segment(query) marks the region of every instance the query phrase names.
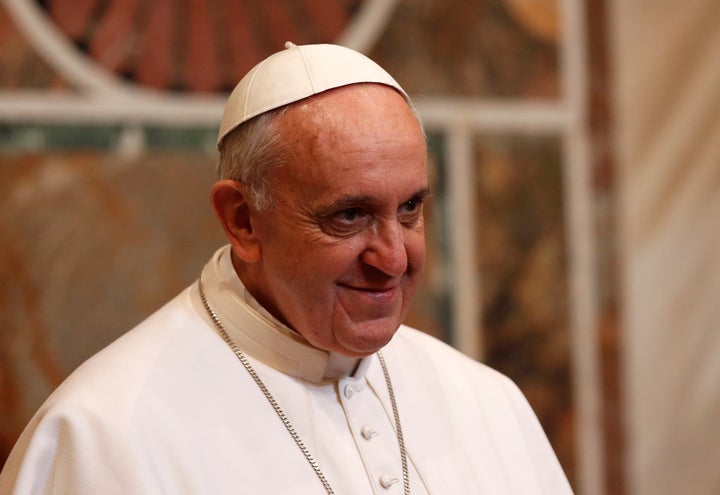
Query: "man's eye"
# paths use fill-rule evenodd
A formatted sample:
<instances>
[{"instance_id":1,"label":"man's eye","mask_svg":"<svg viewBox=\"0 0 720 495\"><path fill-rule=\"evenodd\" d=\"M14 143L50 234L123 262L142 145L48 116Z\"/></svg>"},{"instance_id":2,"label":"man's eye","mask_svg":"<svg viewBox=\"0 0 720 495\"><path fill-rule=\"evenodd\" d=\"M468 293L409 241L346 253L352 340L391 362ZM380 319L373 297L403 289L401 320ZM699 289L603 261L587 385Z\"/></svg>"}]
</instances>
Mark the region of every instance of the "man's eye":
<instances>
[{"instance_id":1,"label":"man's eye","mask_svg":"<svg viewBox=\"0 0 720 495\"><path fill-rule=\"evenodd\" d=\"M341 237L351 236L363 230L372 220L371 215L366 211L359 207L350 207L336 212L329 215L320 221L320 228L328 234Z\"/></svg>"},{"instance_id":2,"label":"man's eye","mask_svg":"<svg viewBox=\"0 0 720 495\"><path fill-rule=\"evenodd\" d=\"M422 206L423 202L422 199L413 198L400 206L398 213L399 218L402 224L409 227L414 226L418 221L422 212Z\"/></svg>"},{"instance_id":3,"label":"man's eye","mask_svg":"<svg viewBox=\"0 0 720 495\"><path fill-rule=\"evenodd\" d=\"M353 207L355 208L348 208L336 213L334 216L335 220L345 223L351 223L356 221L360 219L363 215L363 211L359 208Z\"/></svg>"},{"instance_id":4,"label":"man's eye","mask_svg":"<svg viewBox=\"0 0 720 495\"><path fill-rule=\"evenodd\" d=\"M417 199L411 199L402 205L402 207L403 211L410 212L416 211L420 206L422 203L422 201Z\"/></svg>"}]
</instances>

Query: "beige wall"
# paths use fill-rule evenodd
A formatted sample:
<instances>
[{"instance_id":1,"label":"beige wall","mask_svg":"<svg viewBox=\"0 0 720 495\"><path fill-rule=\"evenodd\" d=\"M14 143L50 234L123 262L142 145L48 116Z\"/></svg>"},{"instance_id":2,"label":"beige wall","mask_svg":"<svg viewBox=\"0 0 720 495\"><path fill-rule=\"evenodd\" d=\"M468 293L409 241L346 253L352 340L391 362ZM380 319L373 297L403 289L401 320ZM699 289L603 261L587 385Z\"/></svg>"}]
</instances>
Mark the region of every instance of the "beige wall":
<instances>
[{"instance_id":1,"label":"beige wall","mask_svg":"<svg viewBox=\"0 0 720 495\"><path fill-rule=\"evenodd\" d=\"M617 0L613 1L611 57L615 76L615 130L621 204L619 217L623 282L625 395L629 494L638 495L707 495L720 493L720 326L720 5L717 0L661 1Z\"/></svg>"}]
</instances>

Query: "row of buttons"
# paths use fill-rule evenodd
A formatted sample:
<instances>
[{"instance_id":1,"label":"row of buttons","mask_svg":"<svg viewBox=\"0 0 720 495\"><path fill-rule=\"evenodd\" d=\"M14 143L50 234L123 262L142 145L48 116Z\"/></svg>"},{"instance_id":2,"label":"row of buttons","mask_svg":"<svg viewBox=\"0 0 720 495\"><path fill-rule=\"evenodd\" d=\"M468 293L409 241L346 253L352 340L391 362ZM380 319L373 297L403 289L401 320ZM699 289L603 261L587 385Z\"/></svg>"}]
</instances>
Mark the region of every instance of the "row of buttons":
<instances>
[{"instance_id":1,"label":"row of buttons","mask_svg":"<svg viewBox=\"0 0 720 495\"><path fill-rule=\"evenodd\" d=\"M348 384L343 387L343 395L348 399L352 399L357 393L362 392L365 388L365 384L361 382L360 383ZM399 477L386 474L384 474L379 477L379 483L382 488L389 489L394 485L401 481ZM377 429L370 425L366 424L360 430L361 435L366 441L370 441L373 438L380 435Z\"/></svg>"}]
</instances>

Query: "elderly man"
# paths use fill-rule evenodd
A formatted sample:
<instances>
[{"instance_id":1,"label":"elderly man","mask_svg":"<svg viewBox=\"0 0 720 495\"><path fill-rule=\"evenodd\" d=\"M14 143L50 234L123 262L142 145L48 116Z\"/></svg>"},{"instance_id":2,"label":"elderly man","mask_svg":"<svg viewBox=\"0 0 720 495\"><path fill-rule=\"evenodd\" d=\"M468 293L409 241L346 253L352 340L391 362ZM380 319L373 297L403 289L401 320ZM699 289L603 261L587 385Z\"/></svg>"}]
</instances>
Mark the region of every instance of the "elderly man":
<instances>
[{"instance_id":1,"label":"elderly man","mask_svg":"<svg viewBox=\"0 0 720 495\"><path fill-rule=\"evenodd\" d=\"M230 244L215 253L194 284L144 322L82 365L47 401L24 432L0 477L0 494L320 494L569 494L570 487L531 409L517 388L506 378L428 336L402 325L415 293L424 262L423 202L428 193L425 138L405 91L383 70L363 55L336 45L289 46L252 69L230 96L220 128L220 179L211 190L212 203Z\"/></svg>"}]
</instances>

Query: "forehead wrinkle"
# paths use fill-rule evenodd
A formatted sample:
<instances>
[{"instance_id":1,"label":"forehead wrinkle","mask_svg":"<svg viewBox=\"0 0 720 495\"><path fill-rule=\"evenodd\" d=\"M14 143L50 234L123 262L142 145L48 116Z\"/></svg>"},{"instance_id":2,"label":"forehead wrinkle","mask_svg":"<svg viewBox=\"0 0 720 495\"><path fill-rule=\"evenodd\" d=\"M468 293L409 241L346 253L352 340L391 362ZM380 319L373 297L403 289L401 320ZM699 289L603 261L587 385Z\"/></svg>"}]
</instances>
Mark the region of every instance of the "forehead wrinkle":
<instances>
[{"instance_id":1,"label":"forehead wrinkle","mask_svg":"<svg viewBox=\"0 0 720 495\"><path fill-rule=\"evenodd\" d=\"M348 195L331 201L328 205L329 208L343 208L353 206L359 204L371 202L374 199L369 195Z\"/></svg>"},{"instance_id":2,"label":"forehead wrinkle","mask_svg":"<svg viewBox=\"0 0 720 495\"><path fill-rule=\"evenodd\" d=\"M365 127L356 125L364 119L376 119L379 113L386 122L389 118L400 126L406 123L405 118L412 113L407 103L399 93L393 89L373 84L357 84L351 86L333 89L319 95L315 95L291 106L286 114L296 121L292 127L296 135L305 134L306 138L330 144L355 138L366 136ZM378 98L387 99L391 93L398 101L392 100L393 110L388 111L387 102L380 102ZM374 126L370 123L368 131ZM413 116L413 122L417 123ZM393 140L389 136L388 141Z\"/></svg>"},{"instance_id":3,"label":"forehead wrinkle","mask_svg":"<svg viewBox=\"0 0 720 495\"><path fill-rule=\"evenodd\" d=\"M379 130L378 117L387 128L389 122L404 130L409 120L410 110L403 98L392 89L359 86L352 88L342 88L309 98L303 102L293 105L282 115L279 125L287 145L292 174L302 182L325 180L346 169L352 161L359 163L356 158L367 154L369 160L392 161L396 158L403 159L404 149L412 149L420 143L425 151L426 145L417 121L412 117L413 125L418 125L418 137L405 131L397 135ZM389 91L393 92L401 101L388 100ZM378 91L384 92L377 100Z\"/></svg>"}]
</instances>

